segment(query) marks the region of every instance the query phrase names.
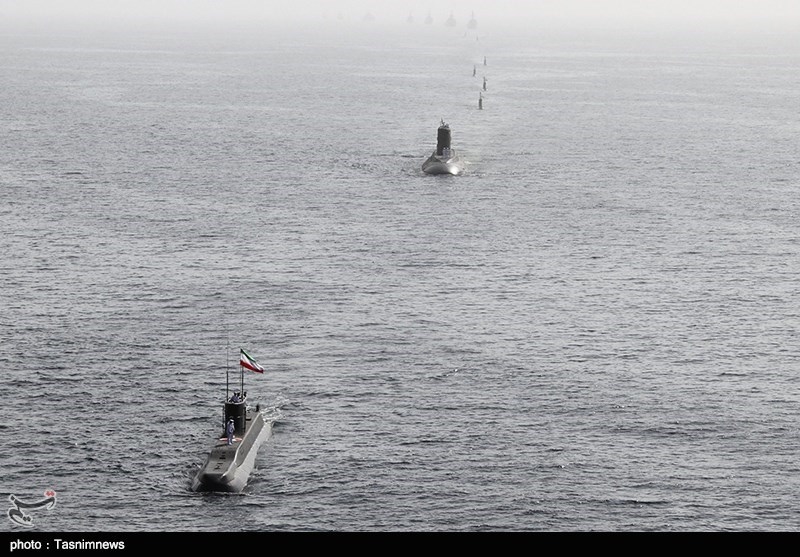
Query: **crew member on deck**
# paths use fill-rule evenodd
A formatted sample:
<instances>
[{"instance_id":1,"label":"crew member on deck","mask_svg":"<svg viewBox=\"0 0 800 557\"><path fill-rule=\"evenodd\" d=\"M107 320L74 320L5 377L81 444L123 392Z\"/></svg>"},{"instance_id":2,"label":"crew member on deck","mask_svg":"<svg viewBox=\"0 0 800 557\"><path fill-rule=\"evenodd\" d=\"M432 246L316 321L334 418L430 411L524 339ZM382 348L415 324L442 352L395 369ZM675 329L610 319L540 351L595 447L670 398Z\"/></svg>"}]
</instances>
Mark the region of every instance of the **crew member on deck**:
<instances>
[{"instance_id":1,"label":"crew member on deck","mask_svg":"<svg viewBox=\"0 0 800 557\"><path fill-rule=\"evenodd\" d=\"M227 445L233 445L235 427L233 418L229 418L226 428L227 434Z\"/></svg>"}]
</instances>

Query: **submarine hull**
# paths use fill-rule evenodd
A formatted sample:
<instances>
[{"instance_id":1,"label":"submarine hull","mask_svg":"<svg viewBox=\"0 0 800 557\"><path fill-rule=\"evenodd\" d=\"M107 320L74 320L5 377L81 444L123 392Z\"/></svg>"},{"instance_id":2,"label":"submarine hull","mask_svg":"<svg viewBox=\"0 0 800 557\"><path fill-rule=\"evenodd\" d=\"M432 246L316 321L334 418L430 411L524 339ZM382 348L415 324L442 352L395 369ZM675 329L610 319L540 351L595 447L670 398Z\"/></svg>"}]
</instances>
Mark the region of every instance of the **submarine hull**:
<instances>
[{"instance_id":1,"label":"submarine hull","mask_svg":"<svg viewBox=\"0 0 800 557\"><path fill-rule=\"evenodd\" d=\"M423 172L433 175L458 175L462 173L464 169L462 161L458 157L454 156L446 157L438 155L434 153L423 163L422 168Z\"/></svg>"},{"instance_id":2,"label":"submarine hull","mask_svg":"<svg viewBox=\"0 0 800 557\"><path fill-rule=\"evenodd\" d=\"M192 490L196 492L222 492L237 493L242 491L247 484L250 474L254 467L256 456L260 447L271 435L272 423L267 422L259 410L247 409L245 416L246 421L243 433L240 438L237 431L233 444L227 445L227 437L222 437L217 440L193 481Z\"/></svg>"}]
</instances>

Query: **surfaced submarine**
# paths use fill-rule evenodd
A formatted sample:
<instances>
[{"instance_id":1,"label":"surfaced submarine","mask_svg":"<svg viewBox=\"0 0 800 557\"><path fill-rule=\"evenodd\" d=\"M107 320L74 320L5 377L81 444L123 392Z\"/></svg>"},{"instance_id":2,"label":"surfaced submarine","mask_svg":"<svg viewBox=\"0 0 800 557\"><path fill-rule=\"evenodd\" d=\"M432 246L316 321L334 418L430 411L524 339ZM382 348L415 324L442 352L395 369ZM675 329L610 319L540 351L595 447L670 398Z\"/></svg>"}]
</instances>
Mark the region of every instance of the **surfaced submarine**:
<instances>
[{"instance_id":1,"label":"surfaced submarine","mask_svg":"<svg viewBox=\"0 0 800 557\"><path fill-rule=\"evenodd\" d=\"M215 440L210 451L192 483L192 492L220 492L239 493L246 487L250 475L254 467L256 456L261 445L271 436L272 422L266 419L259 405L252 407L248 405L247 394L244 390L243 374L245 367L263 374L263 369L242 350L240 363L242 371L242 390L235 392L230 397L227 389L223 410L223 434Z\"/></svg>"},{"instance_id":2,"label":"surfaced submarine","mask_svg":"<svg viewBox=\"0 0 800 557\"><path fill-rule=\"evenodd\" d=\"M457 154L455 150L451 148L451 131L449 125L442 120L437 132L437 145L435 150L430 156L422 165L423 172L430 174L441 174L458 175L464 172L464 163Z\"/></svg>"}]
</instances>

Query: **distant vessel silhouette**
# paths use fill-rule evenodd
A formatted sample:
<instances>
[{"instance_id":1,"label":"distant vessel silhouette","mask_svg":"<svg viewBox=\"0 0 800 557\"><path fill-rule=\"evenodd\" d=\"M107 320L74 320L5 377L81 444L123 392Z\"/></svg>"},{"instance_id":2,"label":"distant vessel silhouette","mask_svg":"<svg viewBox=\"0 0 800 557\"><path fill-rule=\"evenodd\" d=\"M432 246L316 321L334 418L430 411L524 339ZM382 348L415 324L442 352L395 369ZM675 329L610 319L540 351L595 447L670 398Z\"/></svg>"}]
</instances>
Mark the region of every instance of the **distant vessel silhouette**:
<instances>
[{"instance_id":1,"label":"distant vessel silhouette","mask_svg":"<svg viewBox=\"0 0 800 557\"><path fill-rule=\"evenodd\" d=\"M433 19L430 12L428 12L428 13L425 20L425 24L431 24L433 23Z\"/></svg>"},{"instance_id":2,"label":"distant vessel silhouette","mask_svg":"<svg viewBox=\"0 0 800 557\"><path fill-rule=\"evenodd\" d=\"M437 132L437 145L435 150L423 164L421 169L428 174L441 174L458 175L462 173L464 169L463 163L457 154L455 150L451 148L451 131L449 125L442 120Z\"/></svg>"},{"instance_id":3,"label":"distant vessel silhouette","mask_svg":"<svg viewBox=\"0 0 800 557\"><path fill-rule=\"evenodd\" d=\"M473 10L470 20L468 21L467 28L470 29L476 29L478 23L476 19Z\"/></svg>"},{"instance_id":4,"label":"distant vessel silhouette","mask_svg":"<svg viewBox=\"0 0 800 557\"><path fill-rule=\"evenodd\" d=\"M451 12L445 23L446 26L453 27L456 25L456 20L454 17L453 13Z\"/></svg>"}]
</instances>

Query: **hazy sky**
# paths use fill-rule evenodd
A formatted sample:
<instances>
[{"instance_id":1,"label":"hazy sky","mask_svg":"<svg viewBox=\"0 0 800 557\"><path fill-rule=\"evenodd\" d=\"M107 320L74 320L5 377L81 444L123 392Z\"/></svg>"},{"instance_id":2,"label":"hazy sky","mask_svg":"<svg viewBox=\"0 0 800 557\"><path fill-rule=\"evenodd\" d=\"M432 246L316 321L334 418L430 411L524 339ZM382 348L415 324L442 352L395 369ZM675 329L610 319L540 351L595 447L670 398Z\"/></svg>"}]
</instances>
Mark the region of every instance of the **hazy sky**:
<instances>
[{"instance_id":1,"label":"hazy sky","mask_svg":"<svg viewBox=\"0 0 800 557\"><path fill-rule=\"evenodd\" d=\"M711 19L726 21L772 19L778 21L800 21L800 0L481 0L298 0L294 1L280 0L0 0L0 18L19 17L82 19L91 18L195 20L309 19L318 20L341 17L351 20L361 20L368 11L379 21L403 21L410 14L421 20L429 11L437 21L443 21L451 11L464 25L473 10L478 20L523 22L552 18L578 18L602 20L622 20L640 18L669 20L678 19L704 20Z\"/></svg>"}]
</instances>

